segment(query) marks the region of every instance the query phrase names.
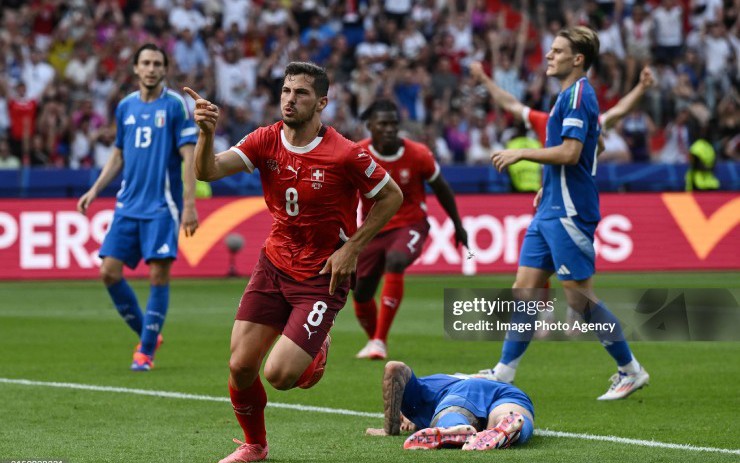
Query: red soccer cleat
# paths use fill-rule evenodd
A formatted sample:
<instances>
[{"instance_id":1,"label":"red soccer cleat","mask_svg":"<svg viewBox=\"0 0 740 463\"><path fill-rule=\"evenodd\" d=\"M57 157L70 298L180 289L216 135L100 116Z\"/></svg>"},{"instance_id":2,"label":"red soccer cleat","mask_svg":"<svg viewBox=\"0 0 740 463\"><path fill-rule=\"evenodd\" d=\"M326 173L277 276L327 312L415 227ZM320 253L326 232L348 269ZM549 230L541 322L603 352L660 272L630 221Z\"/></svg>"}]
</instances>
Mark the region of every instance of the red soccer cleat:
<instances>
[{"instance_id":1,"label":"red soccer cleat","mask_svg":"<svg viewBox=\"0 0 740 463\"><path fill-rule=\"evenodd\" d=\"M331 338L328 334L319 352L316 356L311 364L306 371L309 371L313 366L313 373L306 377L306 372L303 373L296 382L296 386L303 389L308 389L314 386L323 376L328 357L328 353L331 342Z\"/></svg>"}]
</instances>

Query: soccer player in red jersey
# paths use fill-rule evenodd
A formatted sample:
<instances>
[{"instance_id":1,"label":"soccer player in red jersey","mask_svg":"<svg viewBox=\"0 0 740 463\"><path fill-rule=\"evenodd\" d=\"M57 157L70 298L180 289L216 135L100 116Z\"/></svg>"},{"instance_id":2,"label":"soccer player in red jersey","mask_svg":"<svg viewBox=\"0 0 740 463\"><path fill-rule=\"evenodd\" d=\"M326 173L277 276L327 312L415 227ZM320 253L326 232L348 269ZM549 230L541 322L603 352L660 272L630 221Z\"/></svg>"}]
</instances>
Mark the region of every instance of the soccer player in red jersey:
<instances>
[{"instance_id":1,"label":"soccer player in red jersey","mask_svg":"<svg viewBox=\"0 0 740 463\"><path fill-rule=\"evenodd\" d=\"M388 100L377 100L360 117L365 120L372 137L359 142L371 155L374 160L388 172L402 190L404 198L401 208L361 254L358 264L357 282L353 292L355 312L359 322L369 337L367 345L357 354L357 358L383 359L387 357L387 337L393 320L403 298L404 272L420 255L429 230L425 201L425 183L429 184L443 207L454 223L456 244L468 245L466 232L462 225L451 189L440 173L440 168L429 149L424 145L398 136L400 117L396 104ZM385 280L381 295L381 304L379 315L374 296L380 280L385 273ZM366 198L362 198L363 216L372 205Z\"/></svg>"},{"instance_id":2,"label":"soccer player in red jersey","mask_svg":"<svg viewBox=\"0 0 740 463\"><path fill-rule=\"evenodd\" d=\"M266 356L264 371L266 380L278 390L312 387L323 375L330 340L328 333L339 310L344 306L349 289L349 277L355 270L360 252L395 213L403 201L401 191L385 170L372 159L362 147L342 137L334 129L321 125L320 116L328 101L327 94L329 83L325 70L311 63L293 62L286 67L280 102L283 120L272 125L260 128L246 136L230 150L213 155L214 132L219 113L218 108L189 88L184 90L196 100L195 121L201 129L197 143L195 168L197 179L211 181L243 171L259 169L266 203L275 221L250 280L241 299L232 331L229 388L232 404L245 436L245 441L220 463L263 461L268 455L264 416L267 398L258 372ZM357 191L374 202L364 224L356 228Z\"/></svg>"}]
</instances>

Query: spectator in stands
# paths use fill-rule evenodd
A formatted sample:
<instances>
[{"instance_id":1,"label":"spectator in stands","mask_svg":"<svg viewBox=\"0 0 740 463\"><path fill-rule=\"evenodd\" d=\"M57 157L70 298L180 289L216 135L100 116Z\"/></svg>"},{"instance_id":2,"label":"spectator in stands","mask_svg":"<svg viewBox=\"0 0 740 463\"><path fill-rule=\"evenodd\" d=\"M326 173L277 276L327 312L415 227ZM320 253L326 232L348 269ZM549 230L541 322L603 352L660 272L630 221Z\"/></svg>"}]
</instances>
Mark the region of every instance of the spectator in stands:
<instances>
[{"instance_id":1,"label":"spectator in stands","mask_svg":"<svg viewBox=\"0 0 740 463\"><path fill-rule=\"evenodd\" d=\"M0 137L0 169L5 170L15 170L20 168L21 166L19 159L11 154L9 144L7 138L3 137Z\"/></svg>"},{"instance_id":2,"label":"spectator in stands","mask_svg":"<svg viewBox=\"0 0 740 463\"><path fill-rule=\"evenodd\" d=\"M652 52L654 32L654 23L647 14L642 3L637 2L632 7L631 16L624 18L622 25L627 54L625 61L626 68L625 73L625 81L629 87L636 77L639 69L645 66L652 58Z\"/></svg>"},{"instance_id":3,"label":"spectator in stands","mask_svg":"<svg viewBox=\"0 0 740 463\"><path fill-rule=\"evenodd\" d=\"M253 6L251 0L223 0L222 25L222 30L230 30L231 26L235 24L239 33L244 35L247 31L248 19Z\"/></svg>"},{"instance_id":4,"label":"spectator in stands","mask_svg":"<svg viewBox=\"0 0 740 463\"><path fill-rule=\"evenodd\" d=\"M604 149L599 155L599 163L608 163L623 164L631 161L632 159L630 148L626 142L621 136L617 130L612 129L608 130L604 130L602 134Z\"/></svg>"},{"instance_id":5,"label":"spectator in stands","mask_svg":"<svg viewBox=\"0 0 740 463\"><path fill-rule=\"evenodd\" d=\"M628 115L618 124L617 129L629 148L632 162L649 162L651 159L651 151L650 142L656 130L655 125L649 115L646 113L641 105L636 108L632 113Z\"/></svg>"},{"instance_id":6,"label":"spectator in stands","mask_svg":"<svg viewBox=\"0 0 740 463\"><path fill-rule=\"evenodd\" d=\"M96 74L96 70L98 66L98 60L96 56L90 52L89 44L80 43L75 46L74 55L65 68L64 75L71 83L78 87L87 87L93 79Z\"/></svg>"},{"instance_id":7,"label":"spectator in stands","mask_svg":"<svg viewBox=\"0 0 740 463\"><path fill-rule=\"evenodd\" d=\"M702 47L701 54L705 57L706 69L706 86L705 101L710 111L713 111L722 95L727 93L731 86L729 75L729 68L730 60L733 56L733 49L727 37L724 25L718 21L707 23L708 33L702 36Z\"/></svg>"},{"instance_id":8,"label":"spectator in stands","mask_svg":"<svg viewBox=\"0 0 740 463\"><path fill-rule=\"evenodd\" d=\"M684 163L688 162L688 158L690 142L690 135L689 128L690 114L689 109L685 107L679 110L674 120L666 127L666 142L658 157L659 162L671 164Z\"/></svg>"},{"instance_id":9,"label":"spectator in stands","mask_svg":"<svg viewBox=\"0 0 740 463\"><path fill-rule=\"evenodd\" d=\"M209 22L195 6L194 0L180 0L175 8L171 10L168 20L171 27L177 32L181 32L185 29L190 30L194 35L199 33L207 26Z\"/></svg>"},{"instance_id":10,"label":"spectator in stands","mask_svg":"<svg viewBox=\"0 0 740 463\"><path fill-rule=\"evenodd\" d=\"M177 66L177 70L182 73L191 76L186 80L191 81L197 75L201 75L210 64L210 59L203 41L188 28L183 28L180 32L174 47L173 57Z\"/></svg>"},{"instance_id":11,"label":"spectator in stands","mask_svg":"<svg viewBox=\"0 0 740 463\"><path fill-rule=\"evenodd\" d=\"M388 61L390 57L389 53L390 51L387 44L378 41L377 33L375 29L370 28L365 31L365 35L364 39L357 47L355 55L357 60L365 60L373 71L380 73L385 70Z\"/></svg>"},{"instance_id":12,"label":"spectator in stands","mask_svg":"<svg viewBox=\"0 0 740 463\"><path fill-rule=\"evenodd\" d=\"M9 140L11 152L22 161L23 164L27 166L31 164L30 152L32 139L36 133L36 117L38 110L38 103L35 98L30 98L27 94L25 83L21 82L16 85L14 94L9 96L8 101L8 111L10 119L10 123Z\"/></svg>"},{"instance_id":13,"label":"spectator in stands","mask_svg":"<svg viewBox=\"0 0 740 463\"><path fill-rule=\"evenodd\" d=\"M682 50L684 38L683 35L683 17L684 13L683 9L677 0L662 0L660 5L652 11L652 18L655 24L655 42L656 46L655 53L655 58L660 61L667 64L673 64L680 56Z\"/></svg>"},{"instance_id":14,"label":"spectator in stands","mask_svg":"<svg viewBox=\"0 0 740 463\"><path fill-rule=\"evenodd\" d=\"M92 140L92 154L94 167L102 169L108 161L113 152L115 137L115 129L111 126L106 126L93 133Z\"/></svg>"},{"instance_id":15,"label":"spectator in stands","mask_svg":"<svg viewBox=\"0 0 740 463\"><path fill-rule=\"evenodd\" d=\"M721 153L725 158L733 160L740 160L740 98L737 91L734 89L719 102L717 109L717 113L723 116L718 118L718 129L719 139L718 144Z\"/></svg>"},{"instance_id":16,"label":"spectator in stands","mask_svg":"<svg viewBox=\"0 0 740 463\"><path fill-rule=\"evenodd\" d=\"M642 64L653 61L662 89L648 93L649 114L659 135L676 114L676 108L688 106L691 118L708 129L707 138L721 157L733 156L737 142L730 143L738 132L720 109L720 102L740 79L740 8L734 2L718 0L667 0L633 1L588 0L566 8L564 0L520 4L469 0L463 9L444 0L317 2L313 0L294 0L289 10L278 0L265 0L264 5L248 0L104 0L67 2L2 3L0 35L0 77L12 90L22 79L39 104L36 121L51 159L66 158L70 133L50 145L48 133L60 130L43 127L50 119L38 120L47 101L43 91L64 81L72 85L64 103L66 115L72 113L74 102L92 95L94 109L109 122L115 101L132 88L128 62L136 44L152 40L173 56L171 87L193 72L207 75L192 78L222 106L246 100L258 125L274 120L283 67L294 58L320 60L332 74L338 98L333 98L331 112L352 130L351 121L377 96L393 96L395 82L420 127L410 126L413 134L440 133L451 112L458 112L462 124L473 123L473 108L489 111L485 101L475 97L464 70L472 59L480 60L496 80L532 107L547 112L558 89L544 75L542 50L548 50L554 34L565 24L584 24L599 29L602 45L601 73L603 111L633 85ZM206 43L213 69L202 59L193 65L200 52L175 52L179 31L187 29L196 42ZM89 51L84 67L77 63L77 48L86 46ZM511 126L511 120L496 119L500 134ZM470 133L470 147L478 150L479 142ZM536 26L528 27L528 16L535 12ZM389 70L409 68L394 79ZM219 70L218 59L235 66ZM3 106L0 100L0 135L3 131ZM457 162L476 157L463 152ZM635 149L628 133L621 132L627 143ZM222 90L233 85L236 96ZM402 82L410 75L419 82ZM498 39L495 47L489 39L492 34ZM634 159L646 159L646 151ZM420 82L423 92L414 87Z\"/></svg>"},{"instance_id":17,"label":"spectator in stands","mask_svg":"<svg viewBox=\"0 0 740 463\"><path fill-rule=\"evenodd\" d=\"M54 69L45 59L44 52L34 47L30 52L30 58L23 61L22 74L22 78L26 86L26 98L33 100L38 100L44 92L47 87L52 81L55 75Z\"/></svg>"}]
</instances>

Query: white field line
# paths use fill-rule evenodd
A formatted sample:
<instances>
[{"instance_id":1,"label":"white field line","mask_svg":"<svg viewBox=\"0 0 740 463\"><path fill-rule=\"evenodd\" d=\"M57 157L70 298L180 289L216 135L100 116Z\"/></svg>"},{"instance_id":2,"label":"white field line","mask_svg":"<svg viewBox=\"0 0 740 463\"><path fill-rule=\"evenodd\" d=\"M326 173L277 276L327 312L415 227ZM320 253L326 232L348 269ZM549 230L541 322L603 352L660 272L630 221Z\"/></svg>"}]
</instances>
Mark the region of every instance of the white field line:
<instances>
[{"instance_id":1,"label":"white field line","mask_svg":"<svg viewBox=\"0 0 740 463\"><path fill-rule=\"evenodd\" d=\"M0 384L10 384L26 386L49 387L67 389L72 389L102 392L110 392L166 398L231 403L230 399L226 397L189 394L176 392L151 390L72 383L37 381L22 379L0 378ZM571 438L586 440L603 441L631 445L698 452L707 452L740 455L740 449L729 449L709 447L701 447L685 444L678 444L613 436L608 436L554 431L547 429L536 429L535 435L546 437ZM298 410L303 411L382 419L384 414L325 407L269 402L268 407Z\"/></svg>"}]
</instances>

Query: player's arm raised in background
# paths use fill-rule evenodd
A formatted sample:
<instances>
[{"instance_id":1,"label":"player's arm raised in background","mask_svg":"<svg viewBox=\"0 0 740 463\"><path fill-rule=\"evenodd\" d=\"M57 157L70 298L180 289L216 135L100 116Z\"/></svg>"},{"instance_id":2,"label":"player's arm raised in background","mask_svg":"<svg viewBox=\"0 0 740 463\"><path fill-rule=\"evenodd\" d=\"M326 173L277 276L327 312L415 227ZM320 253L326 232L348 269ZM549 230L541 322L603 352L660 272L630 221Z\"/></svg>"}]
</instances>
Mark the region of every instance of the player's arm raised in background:
<instances>
[{"instance_id":1,"label":"player's arm raised in background","mask_svg":"<svg viewBox=\"0 0 740 463\"><path fill-rule=\"evenodd\" d=\"M525 106L512 95L501 88L489 77L486 75L480 62L475 61L470 66L470 70L471 74L476 80L484 85L490 94L496 104L509 113L517 120L522 121L522 112Z\"/></svg>"},{"instance_id":2,"label":"player's arm raised in background","mask_svg":"<svg viewBox=\"0 0 740 463\"><path fill-rule=\"evenodd\" d=\"M436 178L428 183L431 188L438 199L441 205L455 225L455 240L456 246L461 244L468 248L468 235L462 224L456 204L453 191L440 172Z\"/></svg>"},{"instance_id":3,"label":"player's arm raised in background","mask_svg":"<svg viewBox=\"0 0 740 463\"><path fill-rule=\"evenodd\" d=\"M652 71L649 67L645 67L641 72L638 84L626 95L619 100L616 105L605 112L602 116L602 125L605 130L613 127L633 109L648 89L655 85L655 77Z\"/></svg>"},{"instance_id":4,"label":"player's arm raised in background","mask_svg":"<svg viewBox=\"0 0 740 463\"><path fill-rule=\"evenodd\" d=\"M384 419L384 429L369 428L365 431L367 435L383 436L388 435L399 435L401 430L402 417L401 412L401 405L405 388L412 375L412 369L402 362L394 361L389 361L385 367L383 381Z\"/></svg>"},{"instance_id":5,"label":"player's arm raised in background","mask_svg":"<svg viewBox=\"0 0 740 463\"><path fill-rule=\"evenodd\" d=\"M336 287L356 271L358 256L372 239L393 216L400 207L403 201L403 194L397 184L389 177L387 182L376 194L372 199L375 201L363 223L347 242L330 256L320 274L331 272L332 276L329 287L329 292L332 296Z\"/></svg>"},{"instance_id":6,"label":"player's arm raised in background","mask_svg":"<svg viewBox=\"0 0 740 463\"><path fill-rule=\"evenodd\" d=\"M212 182L219 179L245 170L245 164L238 154L229 150L214 155L213 146L215 129L219 114L218 106L202 98L192 89L186 87L182 89L195 100L194 120L200 129L198 139L194 149L194 167L195 177L199 180Z\"/></svg>"},{"instance_id":7,"label":"player's arm raised in background","mask_svg":"<svg viewBox=\"0 0 740 463\"><path fill-rule=\"evenodd\" d=\"M101 191L107 187L110 183L121 171L123 167L123 159L121 149L117 147L113 147L112 153L102 170L99 176L91 188L78 199L77 209L81 214L86 214L88 207L97 197Z\"/></svg>"}]
</instances>

